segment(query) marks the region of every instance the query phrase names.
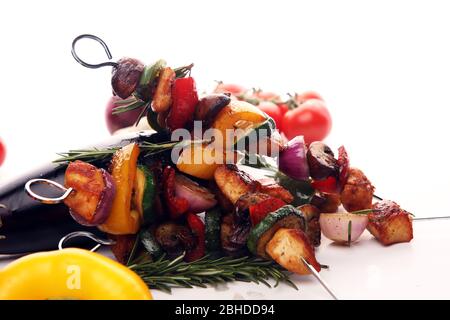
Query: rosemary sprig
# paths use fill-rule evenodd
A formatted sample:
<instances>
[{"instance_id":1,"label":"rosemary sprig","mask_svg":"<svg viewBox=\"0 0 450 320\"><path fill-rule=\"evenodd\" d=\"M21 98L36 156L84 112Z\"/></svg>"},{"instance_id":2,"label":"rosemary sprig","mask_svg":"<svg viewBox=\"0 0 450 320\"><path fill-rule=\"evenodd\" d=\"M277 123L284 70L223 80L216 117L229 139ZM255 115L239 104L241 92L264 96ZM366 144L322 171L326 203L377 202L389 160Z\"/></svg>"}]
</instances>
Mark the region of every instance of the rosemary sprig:
<instances>
[{"instance_id":1,"label":"rosemary sprig","mask_svg":"<svg viewBox=\"0 0 450 320\"><path fill-rule=\"evenodd\" d=\"M83 149L71 150L61 153L56 153L61 157L53 161L53 163L65 163L80 160L87 162L94 162L106 160L112 157L115 152L121 148L119 147L108 147L103 149L94 148L90 149ZM170 141L158 143L153 143L146 141L141 142L138 144L140 149L140 154L144 157L152 156L168 150L170 150L176 147L183 148L191 144L198 143L206 143L211 142L208 140L185 140L181 141Z\"/></svg>"},{"instance_id":2,"label":"rosemary sprig","mask_svg":"<svg viewBox=\"0 0 450 320\"><path fill-rule=\"evenodd\" d=\"M298 290L297 286L289 279L289 273L274 262L246 256L239 258L223 257L215 259L206 256L199 260L189 263L183 261L183 255L171 261L163 256L155 262L147 262L130 265L129 268L136 272L150 288L161 290L170 293L172 288L180 288L205 287L209 284L215 284L233 281L253 282L258 284L261 283L269 287L273 287L267 281L271 279L275 281L274 287L283 282Z\"/></svg>"},{"instance_id":3,"label":"rosemary sprig","mask_svg":"<svg viewBox=\"0 0 450 320\"><path fill-rule=\"evenodd\" d=\"M61 157L53 161L55 163L64 163L73 161L77 160L81 160L87 162L92 162L105 160L111 157L121 147L110 147L103 149L94 148L92 149L88 149L70 150L67 152L57 154ZM183 142L176 141L172 141L160 143L152 143L143 141L145 142L138 143L141 150L141 154L145 157L157 154L171 149L176 146Z\"/></svg>"}]
</instances>

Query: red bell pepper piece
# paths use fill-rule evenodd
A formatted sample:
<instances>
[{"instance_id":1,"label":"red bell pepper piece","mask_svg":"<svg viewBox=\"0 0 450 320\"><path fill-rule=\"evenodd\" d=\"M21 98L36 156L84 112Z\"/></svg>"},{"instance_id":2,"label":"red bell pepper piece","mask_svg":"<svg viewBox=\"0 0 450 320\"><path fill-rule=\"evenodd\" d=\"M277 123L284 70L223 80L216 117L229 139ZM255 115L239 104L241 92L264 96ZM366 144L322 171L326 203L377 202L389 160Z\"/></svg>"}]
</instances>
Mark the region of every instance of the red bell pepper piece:
<instances>
[{"instance_id":1,"label":"red bell pepper piece","mask_svg":"<svg viewBox=\"0 0 450 320\"><path fill-rule=\"evenodd\" d=\"M172 88L172 104L166 121L168 128L172 131L180 128L184 128L188 123L192 121L194 115L195 109L199 101L194 79L191 76L186 78L181 78L175 79Z\"/></svg>"},{"instance_id":2,"label":"red bell pepper piece","mask_svg":"<svg viewBox=\"0 0 450 320\"><path fill-rule=\"evenodd\" d=\"M311 186L318 191L326 193L338 193L338 183L337 179L333 176L331 176L323 180L314 180L311 182Z\"/></svg>"},{"instance_id":3,"label":"red bell pepper piece","mask_svg":"<svg viewBox=\"0 0 450 320\"><path fill-rule=\"evenodd\" d=\"M178 218L189 209L189 203L187 199L175 196L175 170L168 165L163 172L163 178L164 198L167 204L169 211L171 219L176 219Z\"/></svg>"},{"instance_id":4,"label":"red bell pepper piece","mask_svg":"<svg viewBox=\"0 0 450 320\"><path fill-rule=\"evenodd\" d=\"M280 199L272 197L271 198L261 201L249 207L249 212L251 221L253 226L257 225L260 221L264 219L269 213L275 211L280 208L287 204L286 203Z\"/></svg>"},{"instance_id":5,"label":"red bell pepper piece","mask_svg":"<svg viewBox=\"0 0 450 320\"><path fill-rule=\"evenodd\" d=\"M346 183L348 177L349 167L350 166L349 159L347 152L344 146L340 146L338 149L338 158L337 162L339 167L339 183L341 187Z\"/></svg>"},{"instance_id":6,"label":"red bell pepper piece","mask_svg":"<svg viewBox=\"0 0 450 320\"><path fill-rule=\"evenodd\" d=\"M187 222L191 230L197 238L198 242L196 247L188 251L185 256L185 260L189 262L197 260L201 258L205 255L205 226L203 222L197 215L192 213L187 213Z\"/></svg>"}]
</instances>

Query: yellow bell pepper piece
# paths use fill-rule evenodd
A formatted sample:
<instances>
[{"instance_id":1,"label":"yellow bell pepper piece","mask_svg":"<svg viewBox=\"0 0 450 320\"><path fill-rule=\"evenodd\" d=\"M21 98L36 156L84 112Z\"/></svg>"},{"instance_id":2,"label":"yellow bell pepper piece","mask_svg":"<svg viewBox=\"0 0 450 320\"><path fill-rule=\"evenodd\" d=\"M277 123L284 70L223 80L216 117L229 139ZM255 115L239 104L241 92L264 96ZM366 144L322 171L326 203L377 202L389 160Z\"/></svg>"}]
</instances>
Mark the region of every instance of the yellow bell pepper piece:
<instances>
[{"instance_id":1,"label":"yellow bell pepper piece","mask_svg":"<svg viewBox=\"0 0 450 320\"><path fill-rule=\"evenodd\" d=\"M132 205L131 201L133 189L135 183L137 167L137 161L140 150L136 143L131 143L118 150L113 157L111 165L112 169L111 174L116 186L116 194L114 198L111 212L106 222L98 227L103 231L112 234L120 235L137 233L140 227L141 221L141 216L137 210L132 209Z\"/></svg>"},{"instance_id":2,"label":"yellow bell pepper piece","mask_svg":"<svg viewBox=\"0 0 450 320\"><path fill-rule=\"evenodd\" d=\"M177 162L177 168L182 172L201 179L209 180L213 178L215 169L221 164L215 163L215 148L211 145L205 145L197 143L193 143L183 150Z\"/></svg>"},{"instance_id":3,"label":"yellow bell pepper piece","mask_svg":"<svg viewBox=\"0 0 450 320\"><path fill-rule=\"evenodd\" d=\"M226 144L227 134L227 130L235 130L240 129L245 130L260 123L264 122L267 118L266 114L257 107L245 101L231 100L229 104L220 111L213 122L212 127L220 131L223 138L223 146L226 146L226 149L230 149L234 143L233 140L230 146Z\"/></svg>"},{"instance_id":4,"label":"yellow bell pepper piece","mask_svg":"<svg viewBox=\"0 0 450 320\"><path fill-rule=\"evenodd\" d=\"M28 255L13 262L0 271L0 300L33 300L56 299L105 300L151 300L152 296L147 286L138 275L126 267L102 255L81 249L69 248L63 250L37 253Z\"/></svg>"}]
</instances>

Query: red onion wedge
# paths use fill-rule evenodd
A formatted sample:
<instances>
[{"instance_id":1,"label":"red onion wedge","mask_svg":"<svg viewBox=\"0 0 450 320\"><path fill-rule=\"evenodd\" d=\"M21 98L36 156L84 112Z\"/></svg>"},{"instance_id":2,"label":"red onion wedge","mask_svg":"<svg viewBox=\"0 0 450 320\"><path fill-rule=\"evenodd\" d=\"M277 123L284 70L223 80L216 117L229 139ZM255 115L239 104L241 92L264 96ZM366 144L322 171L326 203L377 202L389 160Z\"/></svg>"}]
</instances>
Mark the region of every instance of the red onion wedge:
<instances>
[{"instance_id":1,"label":"red onion wedge","mask_svg":"<svg viewBox=\"0 0 450 320\"><path fill-rule=\"evenodd\" d=\"M202 212L211 208L215 206L217 202L214 195L207 189L199 185L199 184L183 175L177 174L175 178L175 192L176 196L188 200L189 204L189 211L195 213Z\"/></svg>"},{"instance_id":2,"label":"red onion wedge","mask_svg":"<svg viewBox=\"0 0 450 320\"><path fill-rule=\"evenodd\" d=\"M357 241L362 234L366 228L368 224L368 218L367 214L356 214L345 212L339 212L337 213L321 213L320 216L319 221L322 233L327 238L338 243L343 243L341 244Z\"/></svg>"},{"instance_id":3,"label":"red onion wedge","mask_svg":"<svg viewBox=\"0 0 450 320\"><path fill-rule=\"evenodd\" d=\"M303 136L297 136L289 141L284 149L280 151L279 162L279 169L285 174L291 178L297 180L309 180L309 170L308 163L306 155L306 151L307 151Z\"/></svg>"}]
</instances>

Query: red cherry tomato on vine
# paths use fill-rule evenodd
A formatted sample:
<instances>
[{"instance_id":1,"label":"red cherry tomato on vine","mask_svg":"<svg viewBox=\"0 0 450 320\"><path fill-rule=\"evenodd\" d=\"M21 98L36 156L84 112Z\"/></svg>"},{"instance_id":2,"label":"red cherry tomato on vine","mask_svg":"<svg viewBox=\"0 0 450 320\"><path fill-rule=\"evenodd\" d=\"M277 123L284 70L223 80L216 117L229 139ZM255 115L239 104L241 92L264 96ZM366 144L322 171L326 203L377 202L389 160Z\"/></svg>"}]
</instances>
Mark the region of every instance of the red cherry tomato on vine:
<instances>
[{"instance_id":1,"label":"red cherry tomato on vine","mask_svg":"<svg viewBox=\"0 0 450 320\"><path fill-rule=\"evenodd\" d=\"M299 135L303 135L306 143L308 144L315 141L323 140L329 133L332 126L332 122L330 114L323 101L316 99L312 99L306 101L297 108L288 111L284 116L282 121L281 130L289 140Z\"/></svg>"},{"instance_id":2,"label":"red cherry tomato on vine","mask_svg":"<svg viewBox=\"0 0 450 320\"><path fill-rule=\"evenodd\" d=\"M281 128L282 120L283 115L281 110L278 106L278 105L270 101L261 101L258 105L259 108L274 120L277 127L277 128Z\"/></svg>"},{"instance_id":3,"label":"red cherry tomato on vine","mask_svg":"<svg viewBox=\"0 0 450 320\"><path fill-rule=\"evenodd\" d=\"M6 155L6 148L3 142L0 137L0 166L2 165L5 159Z\"/></svg>"},{"instance_id":4,"label":"red cherry tomato on vine","mask_svg":"<svg viewBox=\"0 0 450 320\"><path fill-rule=\"evenodd\" d=\"M216 87L214 91L214 93L230 93L235 96L238 96L244 94L247 90L246 88L238 84L228 83L219 82Z\"/></svg>"},{"instance_id":5,"label":"red cherry tomato on vine","mask_svg":"<svg viewBox=\"0 0 450 320\"><path fill-rule=\"evenodd\" d=\"M304 92L296 95L295 99L298 104L301 104L307 101L308 100L315 99L319 100L324 101L324 100L321 95L314 91L306 91Z\"/></svg>"},{"instance_id":6,"label":"red cherry tomato on vine","mask_svg":"<svg viewBox=\"0 0 450 320\"><path fill-rule=\"evenodd\" d=\"M257 90L253 92L252 97L253 97L259 100L269 101L276 102L280 101L280 96L277 94L273 92L264 91L260 90Z\"/></svg>"}]
</instances>

